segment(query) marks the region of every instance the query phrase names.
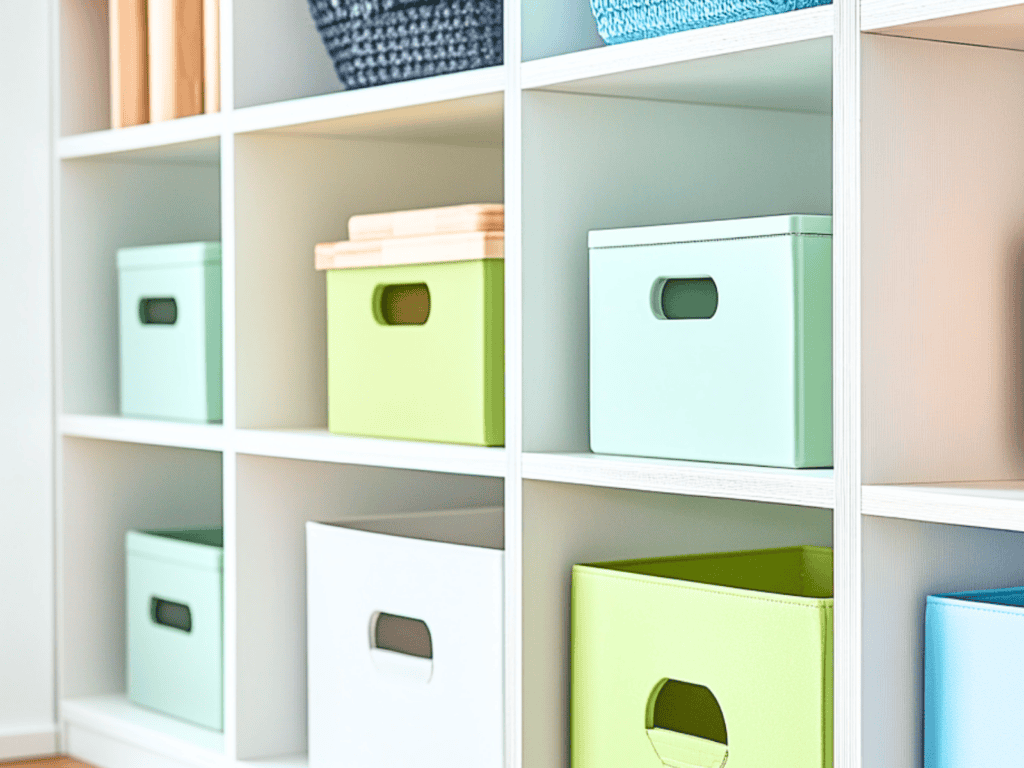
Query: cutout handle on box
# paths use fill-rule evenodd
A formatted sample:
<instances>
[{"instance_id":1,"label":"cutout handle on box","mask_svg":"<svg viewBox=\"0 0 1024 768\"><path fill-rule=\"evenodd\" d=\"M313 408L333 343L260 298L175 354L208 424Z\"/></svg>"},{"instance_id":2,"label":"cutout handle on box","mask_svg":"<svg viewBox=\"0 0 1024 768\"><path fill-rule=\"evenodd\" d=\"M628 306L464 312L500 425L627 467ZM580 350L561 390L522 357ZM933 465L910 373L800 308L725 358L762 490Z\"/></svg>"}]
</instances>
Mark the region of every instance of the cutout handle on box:
<instances>
[{"instance_id":1,"label":"cutout handle on box","mask_svg":"<svg viewBox=\"0 0 1024 768\"><path fill-rule=\"evenodd\" d=\"M433 670L433 649L431 632L426 623L421 620L378 611L372 615L370 623L370 651L373 662L379 671L422 682L430 682Z\"/></svg>"},{"instance_id":2,"label":"cutout handle on box","mask_svg":"<svg viewBox=\"0 0 1024 768\"><path fill-rule=\"evenodd\" d=\"M647 702L646 723L647 735L662 764L671 768L723 768L728 758L727 733L724 716L717 700L711 691L703 686L665 678L655 686Z\"/></svg>"},{"instance_id":3,"label":"cutout handle on box","mask_svg":"<svg viewBox=\"0 0 1024 768\"><path fill-rule=\"evenodd\" d=\"M411 284L395 284L378 286L375 292L373 309L378 322L385 325L424 325L429 318L431 307L430 293L426 283L413 283Z\"/></svg>"},{"instance_id":4,"label":"cutout handle on box","mask_svg":"<svg viewBox=\"0 0 1024 768\"><path fill-rule=\"evenodd\" d=\"M140 322L144 325L174 325L178 317L177 301L171 297L147 297L140 299L138 311Z\"/></svg>"},{"instance_id":5,"label":"cutout handle on box","mask_svg":"<svg viewBox=\"0 0 1024 768\"><path fill-rule=\"evenodd\" d=\"M190 634L192 627L191 611L188 605L167 600L153 596L151 600L150 611L151 618L154 623L182 631Z\"/></svg>"},{"instance_id":6,"label":"cutout handle on box","mask_svg":"<svg viewBox=\"0 0 1024 768\"><path fill-rule=\"evenodd\" d=\"M711 319L717 311L719 299L717 286L714 280L708 276L694 277L660 278L654 283L651 294L652 311L657 318L665 320L700 319Z\"/></svg>"}]
</instances>

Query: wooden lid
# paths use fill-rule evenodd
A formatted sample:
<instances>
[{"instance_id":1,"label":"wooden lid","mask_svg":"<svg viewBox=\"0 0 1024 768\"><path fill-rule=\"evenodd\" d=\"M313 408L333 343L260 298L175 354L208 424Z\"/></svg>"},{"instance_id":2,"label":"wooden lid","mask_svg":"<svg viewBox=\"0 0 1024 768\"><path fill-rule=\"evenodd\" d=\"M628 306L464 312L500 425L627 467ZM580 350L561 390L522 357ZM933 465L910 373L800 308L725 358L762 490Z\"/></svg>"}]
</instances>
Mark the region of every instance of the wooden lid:
<instances>
[{"instance_id":1,"label":"wooden lid","mask_svg":"<svg viewBox=\"0 0 1024 768\"><path fill-rule=\"evenodd\" d=\"M447 234L358 241L353 240L318 244L315 248L315 267L319 270L374 267L409 264L467 261L486 259L504 259L504 231L478 231L455 234Z\"/></svg>"},{"instance_id":2,"label":"wooden lid","mask_svg":"<svg viewBox=\"0 0 1024 768\"><path fill-rule=\"evenodd\" d=\"M352 216L348 222L349 236L352 241L363 241L399 237L407 237L485 231L504 231L503 204L472 204L455 206Z\"/></svg>"}]
</instances>

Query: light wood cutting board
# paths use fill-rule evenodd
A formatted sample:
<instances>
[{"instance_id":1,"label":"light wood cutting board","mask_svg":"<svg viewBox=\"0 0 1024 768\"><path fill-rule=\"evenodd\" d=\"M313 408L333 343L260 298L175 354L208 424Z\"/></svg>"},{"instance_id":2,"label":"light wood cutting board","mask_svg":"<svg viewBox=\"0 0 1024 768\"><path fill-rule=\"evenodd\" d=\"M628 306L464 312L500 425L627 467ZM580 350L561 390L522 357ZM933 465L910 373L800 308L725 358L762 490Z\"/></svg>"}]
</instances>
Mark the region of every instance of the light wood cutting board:
<instances>
[{"instance_id":1,"label":"light wood cutting board","mask_svg":"<svg viewBox=\"0 0 1024 768\"><path fill-rule=\"evenodd\" d=\"M324 270L438 262L466 261L482 259L501 259L504 255L504 232L469 232L463 233L357 241L353 240L318 244L315 249L315 264L317 270Z\"/></svg>"},{"instance_id":2,"label":"light wood cutting board","mask_svg":"<svg viewBox=\"0 0 1024 768\"><path fill-rule=\"evenodd\" d=\"M408 237L482 231L504 231L503 204L473 204L437 208L352 216L349 220L349 236L352 241L375 240L396 237Z\"/></svg>"}]
</instances>

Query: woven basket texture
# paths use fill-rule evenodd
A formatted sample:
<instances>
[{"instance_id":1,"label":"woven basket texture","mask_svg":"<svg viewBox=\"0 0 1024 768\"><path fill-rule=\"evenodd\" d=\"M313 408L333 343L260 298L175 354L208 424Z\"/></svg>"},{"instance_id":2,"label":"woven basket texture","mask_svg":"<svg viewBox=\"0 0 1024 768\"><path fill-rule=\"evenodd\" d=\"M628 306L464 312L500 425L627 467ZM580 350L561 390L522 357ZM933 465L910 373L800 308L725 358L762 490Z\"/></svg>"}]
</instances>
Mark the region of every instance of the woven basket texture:
<instances>
[{"instance_id":1,"label":"woven basket texture","mask_svg":"<svg viewBox=\"0 0 1024 768\"><path fill-rule=\"evenodd\" d=\"M349 90L502 64L502 0L308 0L310 11L341 81Z\"/></svg>"},{"instance_id":2,"label":"woven basket texture","mask_svg":"<svg viewBox=\"0 0 1024 768\"><path fill-rule=\"evenodd\" d=\"M608 43L613 44L660 36L677 32L716 25L828 4L832 0L590 0L600 36Z\"/></svg>"}]
</instances>

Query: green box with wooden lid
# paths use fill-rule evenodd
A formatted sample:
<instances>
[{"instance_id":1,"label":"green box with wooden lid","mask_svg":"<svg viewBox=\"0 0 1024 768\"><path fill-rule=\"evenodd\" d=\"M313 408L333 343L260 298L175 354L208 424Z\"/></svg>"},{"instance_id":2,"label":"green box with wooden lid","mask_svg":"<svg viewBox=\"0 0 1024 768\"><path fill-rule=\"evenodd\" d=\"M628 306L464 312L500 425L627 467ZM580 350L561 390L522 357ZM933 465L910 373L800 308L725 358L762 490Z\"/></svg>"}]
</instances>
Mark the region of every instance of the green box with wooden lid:
<instances>
[{"instance_id":1,"label":"green box with wooden lid","mask_svg":"<svg viewBox=\"0 0 1024 768\"><path fill-rule=\"evenodd\" d=\"M832 765L833 645L832 549L805 546L788 548L576 565L572 575L571 768L721 768L728 762L728 768L827 768Z\"/></svg>"},{"instance_id":2,"label":"green box with wooden lid","mask_svg":"<svg viewBox=\"0 0 1024 768\"><path fill-rule=\"evenodd\" d=\"M128 531L125 539L126 563L127 696L135 703L214 730L222 730L224 705L223 645L223 530L219 528L200 529Z\"/></svg>"},{"instance_id":3,"label":"green box with wooden lid","mask_svg":"<svg viewBox=\"0 0 1024 768\"><path fill-rule=\"evenodd\" d=\"M494 446L504 443L504 292L503 231L480 230L460 233L425 234L374 240L355 240L316 246L317 268L327 270L328 430L338 434Z\"/></svg>"},{"instance_id":4,"label":"green box with wooden lid","mask_svg":"<svg viewBox=\"0 0 1024 768\"><path fill-rule=\"evenodd\" d=\"M590 442L593 452L795 468L832 466L832 299L831 216L787 215L590 232Z\"/></svg>"},{"instance_id":5,"label":"green box with wooden lid","mask_svg":"<svg viewBox=\"0 0 1024 768\"><path fill-rule=\"evenodd\" d=\"M222 345L221 244L214 241L125 248L117 252L120 342L120 408L122 415L194 422L218 422L222 420Z\"/></svg>"}]
</instances>

